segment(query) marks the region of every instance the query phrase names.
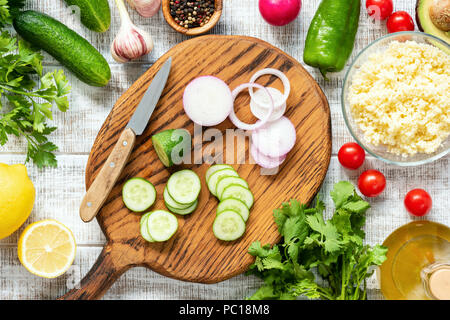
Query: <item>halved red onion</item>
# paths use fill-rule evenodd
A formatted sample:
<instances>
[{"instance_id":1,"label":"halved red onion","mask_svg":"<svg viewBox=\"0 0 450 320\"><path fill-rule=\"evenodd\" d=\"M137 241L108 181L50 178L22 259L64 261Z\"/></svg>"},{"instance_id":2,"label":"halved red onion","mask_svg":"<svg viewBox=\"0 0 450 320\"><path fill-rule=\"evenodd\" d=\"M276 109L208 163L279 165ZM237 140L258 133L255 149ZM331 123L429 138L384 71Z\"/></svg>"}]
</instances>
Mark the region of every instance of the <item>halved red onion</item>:
<instances>
[{"instance_id":1,"label":"halved red onion","mask_svg":"<svg viewBox=\"0 0 450 320\"><path fill-rule=\"evenodd\" d=\"M260 77L264 75L268 75L268 74L277 76L282 82L284 87L284 91L283 95L281 99L274 99L274 109L281 107L283 103L286 103L290 93L290 84L289 80L285 74L279 70L271 68L267 68L258 71L252 76L249 83L254 83ZM257 100L254 93L252 88L250 88L249 91L251 98L256 102L262 107L268 108L270 106L266 102L262 102Z\"/></svg>"},{"instance_id":2,"label":"halved red onion","mask_svg":"<svg viewBox=\"0 0 450 320\"><path fill-rule=\"evenodd\" d=\"M267 156L277 158L285 155L294 147L296 140L296 131L295 127L289 119L284 116L275 121L266 123L265 125L252 132L252 142L256 147L260 153Z\"/></svg>"},{"instance_id":3,"label":"halved red onion","mask_svg":"<svg viewBox=\"0 0 450 320\"><path fill-rule=\"evenodd\" d=\"M260 152L259 151L257 147L252 143L250 146L250 152L253 158L257 164L264 168L271 169L278 167L283 163L287 156L288 155L284 155L280 157L270 157L265 155Z\"/></svg>"},{"instance_id":4,"label":"halved red onion","mask_svg":"<svg viewBox=\"0 0 450 320\"><path fill-rule=\"evenodd\" d=\"M245 123L238 119L234 111L234 106L231 110L229 117L232 123L237 127L243 130L255 130L263 126L268 121L271 116L274 109L272 98L269 92L266 88L261 85L254 83L244 83L235 88L232 92L233 102L234 102L239 93L243 90L247 88L257 88L265 91L270 99L270 106L267 113L264 118L260 120L253 124Z\"/></svg>"},{"instance_id":5,"label":"halved red onion","mask_svg":"<svg viewBox=\"0 0 450 320\"><path fill-rule=\"evenodd\" d=\"M234 99L230 89L226 83L217 77L211 76L201 76L191 81L186 87L183 96L183 103L184 109L188 117L195 123L202 126L214 126L224 121L229 115L233 107L233 103Z\"/></svg>"},{"instance_id":6,"label":"halved red onion","mask_svg":"<svg viewBox=\"0 0 450 320\"><path fill-rule=\"evenodd\" d=\"M250 106L251 111L255 117L259 119L263 119L268 111L268 109L260 106L260 105L256 100L260 101L267 104L267 96L262 90L258 89L254 94L256 99L251 99ZM280 118L285 113L286 109L286 103L283 103L280 107L275 108L271 116L268 121L274 121ZM283 95L278 89L271 87L266 87L272 97L274 101L282 99Z\"/></svg>"}]
</instances>

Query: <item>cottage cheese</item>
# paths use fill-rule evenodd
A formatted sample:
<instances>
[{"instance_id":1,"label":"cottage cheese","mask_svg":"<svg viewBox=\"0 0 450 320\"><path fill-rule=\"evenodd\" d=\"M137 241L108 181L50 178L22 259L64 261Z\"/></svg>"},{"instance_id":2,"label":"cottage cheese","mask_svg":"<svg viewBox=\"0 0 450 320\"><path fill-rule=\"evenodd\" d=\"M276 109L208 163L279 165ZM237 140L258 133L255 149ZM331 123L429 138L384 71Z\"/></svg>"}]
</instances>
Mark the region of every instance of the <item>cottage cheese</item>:
<instances>
[{"instance_id":1,"label":"cottage cheese","mask_svg":"<svg viewBox=\"0 0 450 320\"><path fill-rule=\"evenodd\" d=\"M376 146L385 145L389 152L404 156L425 153L429 154L435 152L450 135L450 56L432 45L422 44L413 41L399 42L391 42L386 51L370 55L368 59L354 75L349 91L350 110L355 121L364 133L366 141Z\"/></svg>"}]
</instances>

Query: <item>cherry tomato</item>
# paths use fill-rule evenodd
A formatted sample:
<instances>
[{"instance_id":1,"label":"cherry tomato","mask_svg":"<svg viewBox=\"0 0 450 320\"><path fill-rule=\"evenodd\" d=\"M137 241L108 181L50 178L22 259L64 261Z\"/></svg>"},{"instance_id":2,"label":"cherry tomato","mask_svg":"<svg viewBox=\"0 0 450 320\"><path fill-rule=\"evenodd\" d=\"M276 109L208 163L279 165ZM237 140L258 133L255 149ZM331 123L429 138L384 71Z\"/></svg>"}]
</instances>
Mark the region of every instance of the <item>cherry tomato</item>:
<instances>
[{"instance_id":1,"label":"cherry tomato","mask_svg":"<svg viewBox=\"0 0 450 320\"><path fill-rule=\"evenodd\" d=\"M358 187L362 194L368 197L375 197L381 194L385 188L386 184L386 180L384 175L380 172L376 170L367 170L361 174L358 180Z\"/></svg>"},{"instance_id":2,"label":"cherry tomato","mask_svg":"<svg viewBox=\"0 0 450 320\"><path fill-rule=\"evenodd\" d=\"M425 190L421 189L413 189L407 193L404 199L404 204L406 208L412 215L417 216L423 216L429 212L432 206L432 200L429 194Z\"/></svg>"},{"instance_id":3,"label":"cherry tomato","mask_svg":"<svg viewBox=\"0 0 450 320\"><path fill-rule=\"evenodd\" d=\"M366 3L366 7L368 14L376 20L384 20L386 19L392 14L393 10L393 4L392 0L367 0Z\"/></svg>"},{"instance_id":4,"label":"cherry tomato","mask_svg":"<svg viewBox=\"0 0 450 320\"><path fill-rule=\"evenodd\" d=\"M414 31L414 22L412 18L407 12L403 11L399 11L395 12L391 15L390 16L387 21L387 28L389 33L393 33L403 31Z\"/></svg>"},{"instance_id":5,"label":"cherry tomato","mask_svg":"<svg viewBox=\"0 0 450 320\"><path fill-rule=\"evenodd\" d=\"M343 144L338 153L338 159L342 166L348 169L354 170L359 168L363 163L365 159L365 152L363 148L356 143L352 142Z\"/></svg>"}]
</instances>

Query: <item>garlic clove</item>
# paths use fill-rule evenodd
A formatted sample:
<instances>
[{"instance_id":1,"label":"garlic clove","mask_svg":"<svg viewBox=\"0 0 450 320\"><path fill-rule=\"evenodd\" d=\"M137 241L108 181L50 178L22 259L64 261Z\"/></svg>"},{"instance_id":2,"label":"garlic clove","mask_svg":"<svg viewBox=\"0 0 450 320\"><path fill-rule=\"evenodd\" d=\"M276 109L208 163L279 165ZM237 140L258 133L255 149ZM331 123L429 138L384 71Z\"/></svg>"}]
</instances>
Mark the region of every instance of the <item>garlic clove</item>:
<instances>
[{"instance_id":1,"label":"garlic clove","mask_svg":"<svg viewBox=\"0 0 450 320\"><path fill-rule=\"evenodd\" d=\"M131 24L123 24L120 29L119 32L113 41L111 45L111 52L113 59L120 63L123 63L139 58L144 55L148 54L152 51L154 46L152 37L145 31Z\"/></svg>"},{"instance_id":2,"label":"garlic clove","mask_svg":"<svg viewBox=\"0 0 450 320\"><path fill-rule=\"evenodd\" d=\"M148 18L153 16L159 11L161 4L161 0L127 0L131 7L137 11L142 17Z\"/></svg>"}]
</instances>

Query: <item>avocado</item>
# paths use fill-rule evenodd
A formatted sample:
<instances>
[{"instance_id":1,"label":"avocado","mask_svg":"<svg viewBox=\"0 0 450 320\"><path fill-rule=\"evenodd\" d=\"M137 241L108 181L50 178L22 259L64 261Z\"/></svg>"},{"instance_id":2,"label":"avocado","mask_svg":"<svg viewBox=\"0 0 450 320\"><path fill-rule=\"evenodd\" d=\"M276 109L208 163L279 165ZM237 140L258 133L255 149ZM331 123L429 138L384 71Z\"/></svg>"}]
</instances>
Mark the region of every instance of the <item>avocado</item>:
<instances>
[{"instance_id":1,"label":"avocado","mask_svg":"<svg viewBox=\"0 0 450 320\"><path fill-rule=\"evenodd\" d=\"M434 9L435 3L436 0L417 0L416 9L416 21L419 28L422 31L435 36L445 41L450 45L450 31L446 31L442 30L434 23L430 14L430 9ZM442 1L448 3L448 0L437 0ZM445 7L444 10L448 10Z\"/></svg>"}]
</instances>

